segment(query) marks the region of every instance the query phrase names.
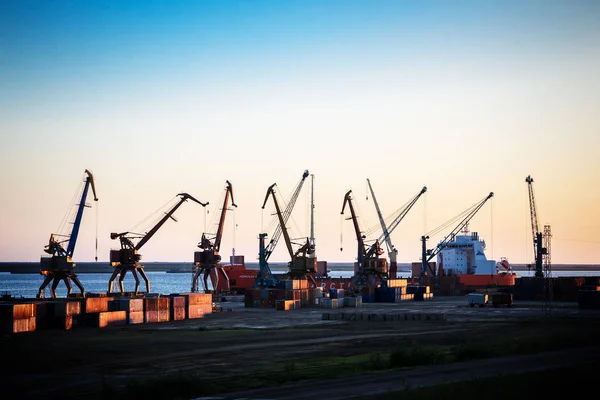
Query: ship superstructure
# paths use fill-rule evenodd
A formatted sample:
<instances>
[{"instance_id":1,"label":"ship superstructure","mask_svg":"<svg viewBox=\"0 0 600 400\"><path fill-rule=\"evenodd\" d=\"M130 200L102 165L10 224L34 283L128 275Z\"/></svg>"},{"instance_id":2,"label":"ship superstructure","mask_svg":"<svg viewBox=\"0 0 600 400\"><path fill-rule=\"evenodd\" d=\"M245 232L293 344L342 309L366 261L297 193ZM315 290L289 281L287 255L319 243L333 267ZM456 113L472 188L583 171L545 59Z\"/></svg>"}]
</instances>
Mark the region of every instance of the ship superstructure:
<instances>
[{"instance_id":1,"label":"ship superstructure","mask_svg":"<svg viewBox=\"0 0 600 400\"><path fill-rule=\"evenodd\" d=\"M446 275L475 274L495 275L497 271L495 260L488 260L485 253L486 245L485 241L480 239L477 232L469 232L467 224L464 229L451 240L445 246L438 254L437 263Z\"/></svg>"}]
</instances>

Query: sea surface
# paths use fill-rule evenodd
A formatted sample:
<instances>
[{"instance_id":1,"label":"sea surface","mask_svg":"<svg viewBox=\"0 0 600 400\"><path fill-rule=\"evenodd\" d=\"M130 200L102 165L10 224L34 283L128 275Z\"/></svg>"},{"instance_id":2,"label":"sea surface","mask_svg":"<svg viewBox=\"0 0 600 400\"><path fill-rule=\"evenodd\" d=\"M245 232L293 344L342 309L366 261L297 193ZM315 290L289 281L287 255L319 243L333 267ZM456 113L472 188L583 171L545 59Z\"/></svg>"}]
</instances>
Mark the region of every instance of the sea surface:
<instances>
[{"instance_id":1,"label":"sea surface","mask_svg":"<svg viewBox=\"0 0 600 400\"><path fill-rule=\"evenodd\" d=\"M43 276L39 274L13 274L6 272L0 272L0 294L9 294L15 297L34 298L43 282ZM193 273L173 273L154 271L145 271L150 283L150 293L161 294L187 293L191 291ZM87 293L105 293L109 290L108 283L112 273L81 273L77 276ZM329 263L329 277L351 277L353 273L352 264L336 263ZM556 277L589 276L600 277L600 271L573 270L571 271L553 271L551 276ZM125 291L130 292L134 291L135 283L133 276L129 272L124 279ZM66 297L67 292L66 285L61 281L57 288L57 297ZM409 278L412 273L408 270L400 270L397 274L399 278ZM534 276L534 271L517 271L519 277ZM282 266L270 267L273 273L286 272ZM145 292L146 288L144 280L138 275L140 282L139 290ZM51 297L50 289L52 282L45 289L44 297ZM118 276L113 283L113 292L118 292ZM72 293L79 293L78 287L72 282ZM258 266L248 265L248 269L258 269ZM181 264L175 264L174 268L181 267ZM202 287L201 276L198 283Z\"/></svg>"}]
</instances>

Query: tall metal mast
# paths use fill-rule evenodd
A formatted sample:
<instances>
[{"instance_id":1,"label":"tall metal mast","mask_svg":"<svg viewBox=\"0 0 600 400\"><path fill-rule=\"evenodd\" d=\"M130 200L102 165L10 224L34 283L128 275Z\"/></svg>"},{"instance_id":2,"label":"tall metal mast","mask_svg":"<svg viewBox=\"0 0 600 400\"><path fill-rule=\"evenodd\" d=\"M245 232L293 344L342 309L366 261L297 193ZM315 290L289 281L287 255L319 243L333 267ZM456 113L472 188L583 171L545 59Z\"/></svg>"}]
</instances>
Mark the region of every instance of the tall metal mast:
<instances>
[{"instance_id":1,"label":"tall metal mast","mask_svg":"<svg viewBox=\"0 0 600 400\"><path fill-rule=\"evenodd\" d=\"M310 222L310 235L309 244L312 251L309 253L309 257L316 258L316 251L314 231L314 174L311 174L311 204L310 209L311 207Z\"/></svg>"}]
</instances>

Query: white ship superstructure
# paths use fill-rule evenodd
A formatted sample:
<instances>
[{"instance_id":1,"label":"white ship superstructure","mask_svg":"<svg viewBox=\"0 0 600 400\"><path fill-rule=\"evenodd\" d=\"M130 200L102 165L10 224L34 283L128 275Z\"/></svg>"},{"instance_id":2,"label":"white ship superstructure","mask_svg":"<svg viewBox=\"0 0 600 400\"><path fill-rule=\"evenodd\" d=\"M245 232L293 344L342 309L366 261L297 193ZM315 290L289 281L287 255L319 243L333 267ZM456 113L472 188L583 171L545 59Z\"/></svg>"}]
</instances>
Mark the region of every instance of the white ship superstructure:
<instances>
[{"instance_id":1,"label":"white ship superstructure","mask_svg":"<svg viewBox=\"0 0 600 400\"><path fill-rule=\"evenodd\" d=\"M496 260L488 260L485 254L486 245L484 240L480 240L477 232L469 232L467 226L466 228L444 247L439 253L437 259L438 264L443 270L446 275L471 274L497 274Z\"/></svg>"}]
</instances>

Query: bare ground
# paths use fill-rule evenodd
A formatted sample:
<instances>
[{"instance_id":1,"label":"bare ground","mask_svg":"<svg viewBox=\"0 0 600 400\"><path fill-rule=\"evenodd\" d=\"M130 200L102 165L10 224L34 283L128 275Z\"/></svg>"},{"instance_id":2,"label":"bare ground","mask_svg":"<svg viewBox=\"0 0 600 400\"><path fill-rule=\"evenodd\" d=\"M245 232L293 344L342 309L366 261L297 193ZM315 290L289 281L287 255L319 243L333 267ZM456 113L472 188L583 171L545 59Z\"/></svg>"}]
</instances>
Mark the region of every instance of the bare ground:
<instances>
[{"instance_id":1,"label":"bare ground","mask_svg":"<svg viewBox=\"0 0 600 400\"><path fill-rule=\"evenodd\" d=\"M79 398L85 394L88 399L103 398L107 387L121 387L131 382L187 373L207 379L237 379L270 369L285 369L288 364L305 360L327 359L338 360L353 355L386 351L405 346L491 341L503 337L516 337L533 334L543 335L549 323L574 335L584 329L599 332L600 310L579 310L576 303L555 303L550 306L538 303L516 303L512 308L469 308L464 298L439 298L424 302L408 302L392 304L368 304L356 309L327 310L319 308L288 311L278 311L270 309L247 309L237 304L224 304L224 311L200 319L104 328L74 327L71 331L47 330L3 336L0 341L4 372L1 379L4 388L14 388L15 398ZM420 314L429 313L445 316L443 320L415 320L393 321L373 320L355 321L323 319L323 313L336 314L344 312L378 315ZM339 384L348 387L348 382Z\"/></svg>"}]
</instances>

